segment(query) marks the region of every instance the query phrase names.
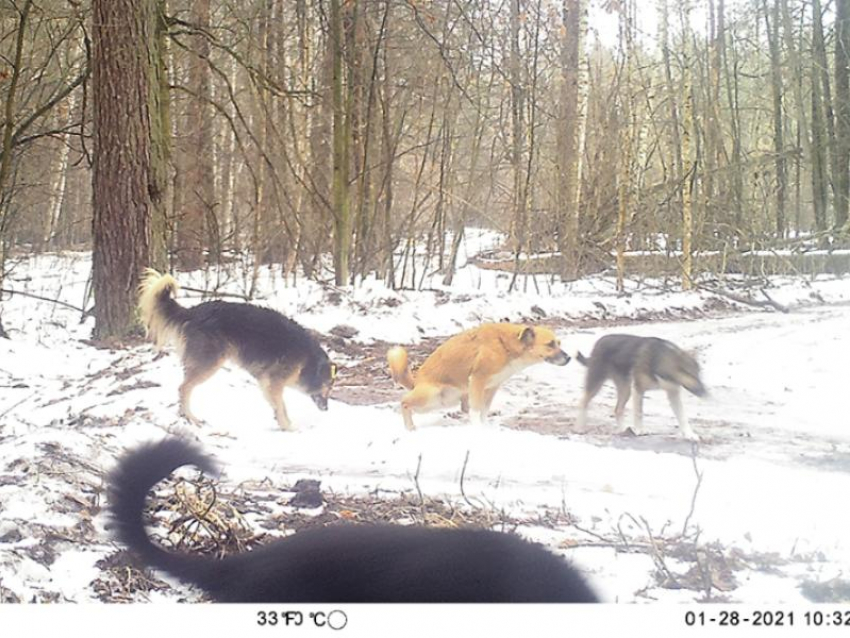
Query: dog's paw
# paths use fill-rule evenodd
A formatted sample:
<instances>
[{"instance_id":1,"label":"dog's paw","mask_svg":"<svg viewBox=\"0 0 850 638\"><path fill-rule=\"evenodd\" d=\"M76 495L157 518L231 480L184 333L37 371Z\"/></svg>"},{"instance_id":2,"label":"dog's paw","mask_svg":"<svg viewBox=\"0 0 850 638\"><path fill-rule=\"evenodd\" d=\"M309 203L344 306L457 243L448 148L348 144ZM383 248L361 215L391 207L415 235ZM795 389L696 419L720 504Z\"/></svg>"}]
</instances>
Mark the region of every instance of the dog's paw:
<instances>
[{"instance_id":1,"label":"dog's paw","mask_svg":"<svg viewBox=\"0 0 850 638\"><path fill-rule=\"evenodd\" d=\"M183 413L180 415L182 419L186 421L190 424L194 426L199 428L206 425L205 421L194 416Z\"/></svg>"}]
</instances>

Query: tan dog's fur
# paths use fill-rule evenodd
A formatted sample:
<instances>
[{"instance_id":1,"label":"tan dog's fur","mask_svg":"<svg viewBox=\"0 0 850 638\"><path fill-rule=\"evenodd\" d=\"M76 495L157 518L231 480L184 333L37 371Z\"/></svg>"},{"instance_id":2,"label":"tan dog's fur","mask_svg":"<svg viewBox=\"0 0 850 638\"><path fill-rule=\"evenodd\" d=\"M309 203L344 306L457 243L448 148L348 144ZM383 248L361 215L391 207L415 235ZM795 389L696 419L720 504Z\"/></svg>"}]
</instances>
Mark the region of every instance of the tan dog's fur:
<instances>
[{"instance_id":1,"label":"tan dog's fur","mask_svg":"<svg viewBox=\"0 0 850 638\"><path fill-rule=\"evenodd\" d=\"M499 386L512 375L529 366L545 361L558 365L565 365L570 359L560 348L560 342L551 329L506 323L495 323L482 325L454 336L437 348L414 375L409 368L407 351L401 347L394 347L387 354L390 371L395 382L410 390L401 401L404 423L409 430L415 429L411 414L460 404L464 411L470 411L473 422L483 423Z\"/></svg>"}]
</instances>

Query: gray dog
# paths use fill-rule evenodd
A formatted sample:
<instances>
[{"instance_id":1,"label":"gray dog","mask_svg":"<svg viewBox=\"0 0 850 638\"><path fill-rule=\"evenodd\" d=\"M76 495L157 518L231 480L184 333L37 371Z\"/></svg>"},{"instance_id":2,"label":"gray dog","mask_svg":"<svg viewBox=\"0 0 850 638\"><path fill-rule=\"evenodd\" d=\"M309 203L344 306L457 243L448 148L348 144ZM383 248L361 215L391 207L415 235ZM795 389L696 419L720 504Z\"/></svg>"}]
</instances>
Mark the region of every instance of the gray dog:
<instances>
[{"instance_id":1,"label":"gray dog","mask_svg":"<svg viewBox=\"0 0 850 638\"><path fill-rule=\"evenodd\" d=\"M669 401L683 434L689 440L696 441L700 438L691 428L685 415L680 394L681 387L697 396L705 396L707 392L700 378L700 367L694 357L670 342L659 338L619 334L601 337L594 346L589 359L578 353L576 359L588 368L578 422L579 428L585 427L588 405L607 379L613 379L617 389L617 402L615 413L618 425L622 429L623 413L634 385L634 430L636 434L642 430L642 413L643 395L648 390L660 388L666 391Z\"/></svg>"}]
</instances>

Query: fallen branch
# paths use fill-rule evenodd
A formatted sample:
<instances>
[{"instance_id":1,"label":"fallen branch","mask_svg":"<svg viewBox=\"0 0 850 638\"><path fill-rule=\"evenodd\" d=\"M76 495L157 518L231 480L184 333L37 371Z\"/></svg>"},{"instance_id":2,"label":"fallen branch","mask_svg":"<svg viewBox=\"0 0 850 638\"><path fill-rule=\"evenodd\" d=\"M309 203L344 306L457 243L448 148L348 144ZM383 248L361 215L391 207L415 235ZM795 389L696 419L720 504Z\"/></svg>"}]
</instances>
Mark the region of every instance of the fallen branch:
<instances>
[{"instance_id":1,"label":"fallen branch","mask_svg":"<svg viewBox=\"0 0 850 638\"><path fill-rule=\"evenodd\" d=\"M714 294L728 298L736 302L756 307L769 307L784 313L790 313L789 308L773 300L762 287L761 291L766 298L765 302L740 296L730 292L715 288L709 287L704 285L696 284L695 288Z\"/></svg>"},{"instance_id":2,"label":"fallen branch","mask_svg":"<svg viewBox=\"0 0 850 638\"><path fill-rule=\"evenodd\" d=\"M788 313L789 311L788 307L778 303L771 297L763 287L760 290L767 300L768 305L769 305L784 313Z\"/></svg>"},{"instance_id":3,"label":"fallen branch","mask_svg":"<svg viewBox=\"0 0 850 638\"><path fill-rule=\"evenodd\" d=\"M36 391L26 396L10 406L1 413L0 412L0 417L4 417L17 407L36 395L38 392Z\"/></svg>"},{"instance_id":4,"label":"fallen branch","mask_svg":"<svg viewBox=\"0 0 850 638\"><path fill-rule=\"evenodd\" d=\"M7 289L0 289L0 293L12 295L18 295L55 304L83 313L85 316L88 312L84 309L57 299L54 299L26 292Z\"/></svg>"},{"instance_id":5,"label":"fallen branch","mask_svg":"<svg viewBox=\"0 0 850 638\"><path fill-rule=\"evenodd\" d=\"M200 294L205 297L230 298L238 299L245 302L252 301L249 297L245 295L237 293L231 293L215 291L212 292L208 290L201 289L180 285L181 290Z\"/></svg>"},{"instance_id":6,"label":"fallen branch","mask_svg":"<svg viewBox=\"0 0 850 638\"><path fill-rule=\"evenodd\" d=\"M697 453L698 447L696 443L693 443L691 451L691 456L694 472L696 476L696 484L691 499L690 509L684 521L681 537L686 536L690 520L694 514L697 498L703 479L703 474L699 469L697 463Z\"/></svg>"},{"instance_id":7,"label":"fallen branch","mask_svg":"<svg viewBox=\"0 0 850 638\"><path fill-rule=\"evenodd\" d=\"M650 526L647 520L642 515L639 522L631 513L625 513L634 523L638 527L643 526L646 531L648 537L650 549L649 554L653 560L658 571L663 574L667 580L661 584L663 588L673 586L677 588L682 588L678 580L666 564L662 550L657 543Z\"/></svg>"},{"instance_id":8,"label":"fallen branch","mask_svg":"<svg viewBox=\"0 0 850 638\"><path fill-rule=\"evenodd\" d=\"M469 505L474 508L478 507L470 501L465 492L464 483L465 475L470 453L467 449L464 461L461 471L459 482L459 486L461 494L465 502Z\"/></svg>"},{"instance_id":9,"label":"fallen branch","mask_svg":"<svg viewBox=\"0 0 850 638\"><path fill-rule=\"evenodd\" d=\"M422 525L426 524L426 520L427 513L425 507L425 500L420 486L419 479L422 461L422 454L420 453L418 457L417 465L415 473L413 477L414 484L419 498L419 506L422 519Z\"/></svg>"}]
</instances>

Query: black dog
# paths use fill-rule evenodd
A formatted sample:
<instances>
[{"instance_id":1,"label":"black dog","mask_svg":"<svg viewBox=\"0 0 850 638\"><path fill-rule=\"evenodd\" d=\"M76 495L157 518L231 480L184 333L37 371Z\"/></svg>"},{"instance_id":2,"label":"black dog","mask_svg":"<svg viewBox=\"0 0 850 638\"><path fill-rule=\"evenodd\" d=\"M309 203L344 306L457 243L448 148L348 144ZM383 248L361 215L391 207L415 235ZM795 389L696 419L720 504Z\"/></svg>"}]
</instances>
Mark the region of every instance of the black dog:
<instances>
[{"instance_id":1,"label":"black dog","mask_svg":"<svg viewBox=\"0 0 850 638\"><path fill-rule=\"evenodd\" d=\"M327 410L329 396L336 374L336 368L318 342L306 329L277 311L248 304L211 301L188 308L179 305L172 297L179 288L173 277L148 269L140 285L139 306L140 315L149 335L158 346L175 345L182 358L185 376L179 390L181 414L194 424L199 422L190 409L190 396L195 387L209 378L228 360L233 360L255 377L274 411L279 426L286 431L292 427L282 397L283 387L294 387L309 395L320 409Z\"/></svg>"},{"instance_id":2,"label":"black dog","mask_svg":"<svg viewBox=\"0 0 850 638\"><path fill-rule=\"evenodd\" d=\"M598 602L597 597L573 567L541 546L507 534L483 530L457 530L395 526L344 525L305 531L255 550L217 560L206 557L170 553L153 544L145 532L143 514L146 495L155 484L178 467L190 464L209 472L214 462L199 450L181 439L168 439L159 443L146 445L128 453L111 476L109 500L119 540L153 566L204 589L214 600L228 602L555 602Z\"/></svg>"}]
</instances>

